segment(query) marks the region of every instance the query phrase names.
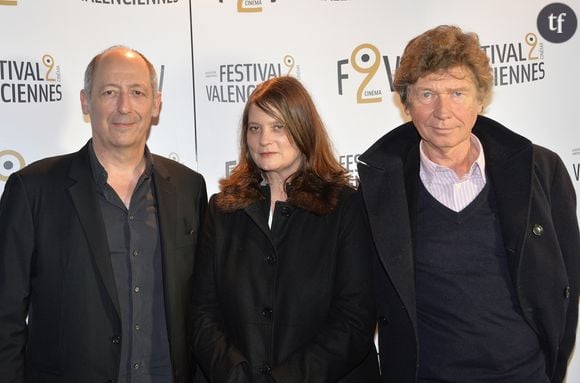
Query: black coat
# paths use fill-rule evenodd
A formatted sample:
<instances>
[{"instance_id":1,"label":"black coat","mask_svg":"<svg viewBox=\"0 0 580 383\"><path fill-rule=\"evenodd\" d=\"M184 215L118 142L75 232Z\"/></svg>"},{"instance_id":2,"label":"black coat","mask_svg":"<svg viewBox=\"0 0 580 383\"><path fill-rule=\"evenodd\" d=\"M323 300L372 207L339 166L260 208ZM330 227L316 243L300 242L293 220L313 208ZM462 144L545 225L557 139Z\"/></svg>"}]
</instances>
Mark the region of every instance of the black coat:
<instances>
[{"instance_id":1,"label":"black coat","mask_svg":"<svg viewBox=\"0 0 580 383\"><path fill-rule=\"evenodd\" d=\"M486 171L490 178L496 195L500 223L511 276L521 311L525 319L538 336L547 360L547 374L553 382L561 382L565 374L568 360L574 345L578 315L578 291L580 279L580 238L576 213L576 195L568 173L557 155L512 132L491 119L479 116L473 131L482 143L486 162ZM417 362L416 309L414 275L413 230L416 217L417 193L419 178L419 137L412 123L407 123L384 136L359 158L359 173L362 191L378 255L375 272L379 333L379 349L383 382L415 383Z\"/></svg>"},{"instance_id":2,"label":"black coat","mask_svg":"<svg viewBox=\"0 0 580 383\"><path fill-rule=\"evenodd\" d=\"M96 196L95 183L90 168L88 150L86 146L76 153L39 161L11 175L6 185L0 205L0 382L5 383L39 382L80 383L103 383L118 377L120 359L120 342L125 341L122 334L119 306L105 229ZM156 192L161 246L167 327L175 383L191 383L194 365L190 346L191 322L191 288L194 256L200 219L208 202L204 180L200 175L173 161L154 155L153 184ZM28 327L25 321L28 314Z\"/></svg>"},{"instance_id":3,"label":"black coat","mask_svg":"<svg viewBox=\"0 0 580 383\"><path fill-rule=\"evenodd\" d=\"M337 209L328 215L319 216L284 202L276 203L272 230L267 225L268 202L255 204L232 213L223 213L215 206L215 196L211 199L200 242L194 281L194 354L211 383L224 383L244 369L250 377L236 381L269 382L271 375L278 383L339 382L378 382L377 356L372 339L375 322L375 312L372 289L372 274L370 268L373 250L370 234L359 194L349 189L344 189Z\"/></svg>"}]
</instances>

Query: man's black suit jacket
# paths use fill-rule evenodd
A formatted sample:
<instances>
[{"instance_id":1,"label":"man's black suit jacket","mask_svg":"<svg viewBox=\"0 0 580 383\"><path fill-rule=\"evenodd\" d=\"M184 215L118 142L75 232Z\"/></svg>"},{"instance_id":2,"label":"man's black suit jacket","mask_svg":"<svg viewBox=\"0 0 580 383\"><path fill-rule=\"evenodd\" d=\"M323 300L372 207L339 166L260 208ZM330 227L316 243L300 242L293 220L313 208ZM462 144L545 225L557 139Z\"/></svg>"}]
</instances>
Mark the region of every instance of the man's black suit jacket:
<instances>
[{"instance_id":1,"label":"man's black suit jacket","mask_svg":"<svg viewBox=\"0 0 580 383\"><path fill-rule=\"evenodd\" d=\"M79 152L38 161L11 175L7 182L0 203L0 380L4 383L40 382L83 383L115 381L118 375L120 359L120 344L123 340L119 306L104 224L96 197L95 184L90 167L87 145ZM194 366L190 344L191 336L191 292L194 256L201 219L207 204L206 186L201 175L173 161L154 155L153 185L156 193L162 253L162 270L169 343L175 383L191 382Z\"/></svg>"},{"instance_id":2,"label":"man's black suit jacket","mask_svg":"<svg viewBox=\"0 0 580 383\"><path fill-rule=\"evenodd\" d=\"M509 268L520 308L524 318L539 337L547 362L547 374L553 382L561 382L566 372L567 363L574 345L578 318L578 292L580 281L580 239L576 208L576 194L564 164L556 154L531 142L489 118L479 116L472 132L481 140L485 156L487 173L493 186L498 206L498 212ZM378 256L375 268L381 374L382 382L412 383L416 381L418 346L414 270L414 252L413 231L415 226L419 169L419 135L410 121L386 134L359 158L359 173L362 191Z\"/></svg>"}]
</instances>

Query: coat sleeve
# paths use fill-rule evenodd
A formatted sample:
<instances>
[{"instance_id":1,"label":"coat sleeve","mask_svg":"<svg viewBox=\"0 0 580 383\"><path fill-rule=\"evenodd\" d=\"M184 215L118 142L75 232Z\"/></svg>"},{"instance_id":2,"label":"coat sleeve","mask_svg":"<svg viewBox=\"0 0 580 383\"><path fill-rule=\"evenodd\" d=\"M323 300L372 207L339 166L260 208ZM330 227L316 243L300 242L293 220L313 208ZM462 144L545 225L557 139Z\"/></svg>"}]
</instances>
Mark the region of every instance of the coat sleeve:
<instances>
[{"instance_id":1,"label":"coat sleeve","mask_svg":"<svg viewBox=\"0 0 580 383\"><path fill-rule=\"evenodd\" d=\"M280 364L272 368L271 375L277 383L318 383L335 382L356 368L372 353L371 357L376 358L376 352L372 342L375 325L375 309L373 293L373 281L370 266L374 249L360 194L357 192L350 195L341 208L340 221L341 228L337 239L336 270L333 289L333 296L326 322L320 329L317 336L302 348L296 351Z\"/></svg>"},{"instance_id":2,"label":"coat sleeve","mask_svg":"<svg viewBox=\"0 0 580 383\"><path fill-rule=\"evenodd\" d=\"M551 188L551 213L567 272L569 283L569 301L566 316L566 323L563 336L560 343L552 382L562 382L565 376L570 356L574 347L578 320L578 307L580 275L580 235L578 225L576 199L576 194L570 178L562 161L557 157Z\"/></svg>"},{"instance_id":3,"label":"coat sleeve","mask_svg":"<svg viewBox=\"0 0 580 383\"><path fill-rule=\"evenodd\" d=\"M6 184L0 203L0 375L4 383L22 383L24 379L24 352L27 341L27 326L26 321L30 291L30 281L31 265L34 249L34 237L33 220L30 206L26 197L26 192L22 181L17 174L12 174Z\"/></svg>"},{"instance_id":4,"label":"coat sleeve","mask_svg":"<svg viewBox=\"0 0 580 383\"><path fill-rule=\"evenodd\" d=\"M195 358L210 383L238 383L251 382L247 375L247 361L238 349L231 343L225 331L225 326L217 295L215 279L215 252L216 230L216 216L218 214L212 197L206 213L197 253L194 274L193 301L193 346Z\"/></svg>"}]
</instances>

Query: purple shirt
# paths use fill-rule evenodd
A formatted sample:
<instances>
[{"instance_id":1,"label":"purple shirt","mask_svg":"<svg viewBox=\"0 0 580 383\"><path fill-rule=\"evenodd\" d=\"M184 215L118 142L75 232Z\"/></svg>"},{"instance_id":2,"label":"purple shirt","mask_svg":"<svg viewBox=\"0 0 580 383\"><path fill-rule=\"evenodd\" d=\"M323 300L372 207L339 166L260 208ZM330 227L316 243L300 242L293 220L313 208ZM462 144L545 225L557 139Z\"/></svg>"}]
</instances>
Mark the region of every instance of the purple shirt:
<instances>
[{"instance_id":1,"label":"purple shirt","mask_svg":"<svg viewBox=\"0 0 580 383\"><path fill-rule=\"evenodd\" d=\"M462 210L473 201L482 190L486 183L485 168L485 160L482 145L478 138L472 134L471 139L472 144L478 149L478 156L471 166L469 171L460 179L454 171L447 167L435 163L428 159L423 149L424 142L421 140L420 149L420 178L429 193L439 202L453 211L458 212Z\"/></svg>"}]
</instances>

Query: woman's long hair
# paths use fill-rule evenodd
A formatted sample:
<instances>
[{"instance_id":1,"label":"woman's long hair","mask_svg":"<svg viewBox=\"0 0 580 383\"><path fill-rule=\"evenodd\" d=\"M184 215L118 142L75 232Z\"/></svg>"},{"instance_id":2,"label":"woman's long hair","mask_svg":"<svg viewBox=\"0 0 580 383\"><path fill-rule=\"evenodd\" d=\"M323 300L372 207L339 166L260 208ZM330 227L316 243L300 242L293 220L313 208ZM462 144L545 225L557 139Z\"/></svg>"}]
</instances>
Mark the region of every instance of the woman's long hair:
<instances>
[{"instance_id":1,"label":"woman's long hair","mask_svg":"<svg viewBox=\"0 0 580 383\"><path fill-rule=\"evenodd\" d=\"M249 112L251 105L255 105L266 113L284 124L290 142L296 145L302 156L301 168L286 180L285 185L289 203L317 214L327 214L336 207L341 189L349 185L348 174L335 158L329 138L321 119L309 94L298 80L289 76L283 76L270 79L260 84L249 97L243 112L239 161L229 177L220 180L220 193L216 201L219 207L229 212L240 209L265 198L261 191L262 173L251 157L247 141Z\"/></svg>"}]
</instances>

